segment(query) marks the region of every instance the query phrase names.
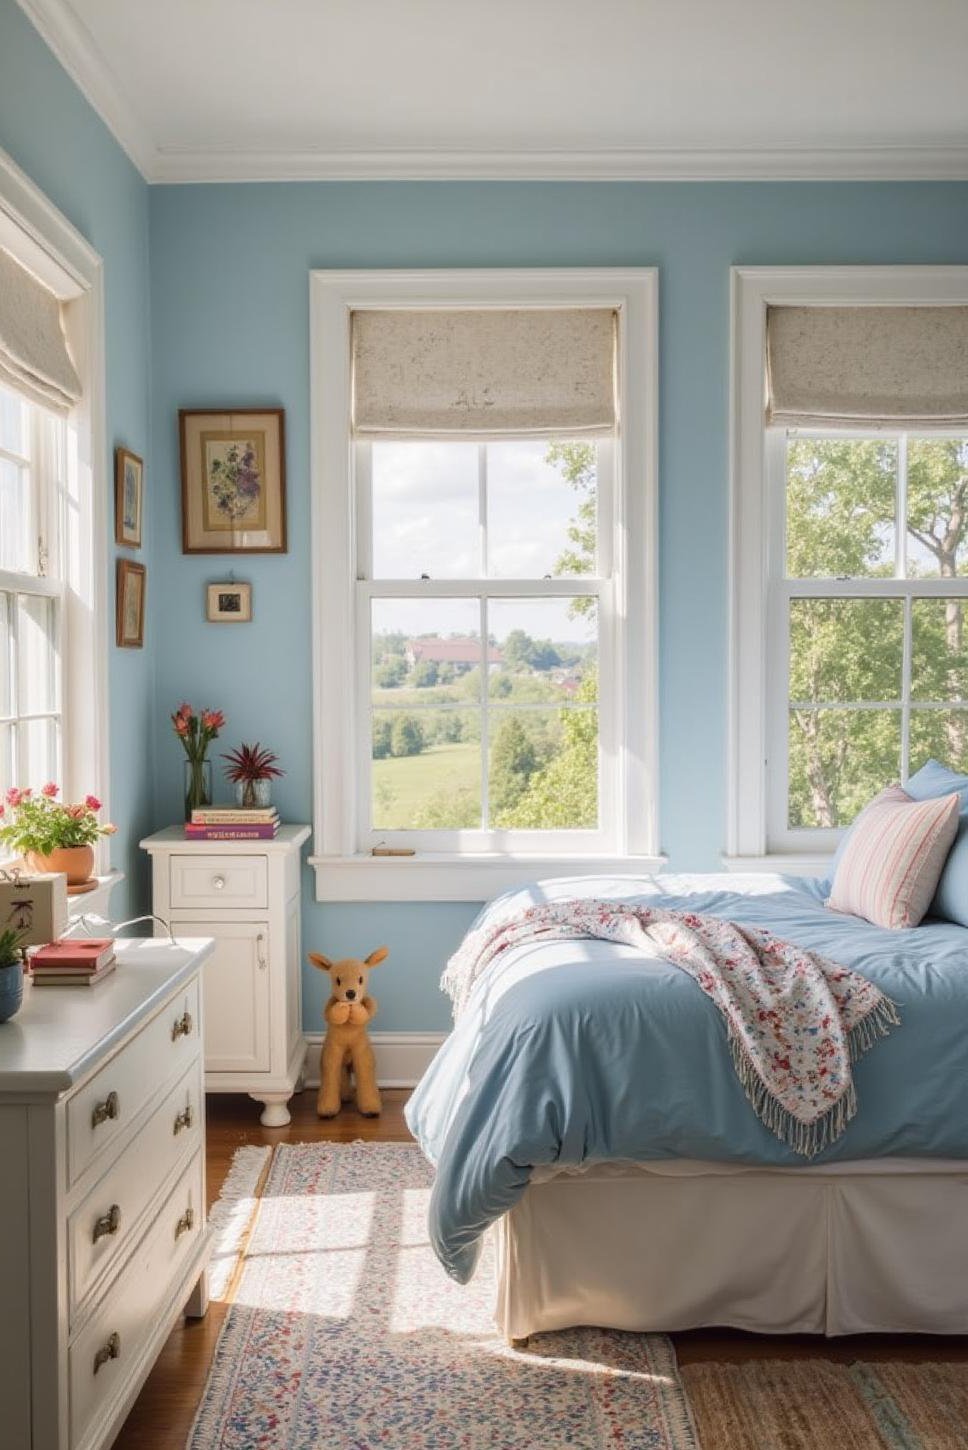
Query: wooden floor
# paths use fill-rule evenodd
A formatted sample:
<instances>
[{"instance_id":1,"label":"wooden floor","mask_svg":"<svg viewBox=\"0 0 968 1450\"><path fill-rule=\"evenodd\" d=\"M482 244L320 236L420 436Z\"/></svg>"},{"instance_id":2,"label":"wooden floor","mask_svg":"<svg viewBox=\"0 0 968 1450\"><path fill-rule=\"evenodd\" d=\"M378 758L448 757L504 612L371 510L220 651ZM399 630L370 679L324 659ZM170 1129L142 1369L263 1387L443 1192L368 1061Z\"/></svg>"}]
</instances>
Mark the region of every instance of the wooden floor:
<instances>
[{"instance_id":1,"label":"wooden floor","mask_svg":"<svg viewBox=\"0 0 968 1450\"><path fill-rule=\"evenodd\" d=\"M116 1441L114 1450L183 1450L205 1382L211 1358L226 1309L213 1302L204 1321L183 1321L175 1327ZM210 1096L207 1101L208 1199L214 1202L235 1150L245 1144L349 1140L410 1141L402 1113L407 1091L383 1091L384 1111L379 1119L365 1119L346 1107L336 1121L322 1122L315 1115L315 1090L300 1094L291 1103L292 1121L285 1129L265 1129L259 1124L257 1105L244 1096ZM748 1360L754 1358L820 1358L848 1362L858 1359L945 1360L968 1361L968 1338L869 1336L830 1341L810 1336L770 1337L720 1330L672 1335L680 1362Z\"/></svg>"}]
</instances>

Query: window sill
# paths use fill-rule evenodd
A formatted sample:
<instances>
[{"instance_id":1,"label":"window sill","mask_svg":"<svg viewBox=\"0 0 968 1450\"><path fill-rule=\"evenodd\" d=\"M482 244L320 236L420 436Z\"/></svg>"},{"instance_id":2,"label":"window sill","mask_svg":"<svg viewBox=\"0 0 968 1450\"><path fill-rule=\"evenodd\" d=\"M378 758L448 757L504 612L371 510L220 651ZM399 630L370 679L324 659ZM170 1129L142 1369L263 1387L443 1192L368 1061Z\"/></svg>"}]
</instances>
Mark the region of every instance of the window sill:
<instances>
[{"instance_id":1,"label":"window sill","mask_svg":"<svg viewBox=\"0 0 968 1450\"><path fill-rule=\"evenodd\" d=\"M727 872L742 873L754 873L773 872L792 875L819 877L828 877L834 853L773 853L760 856L729 856L724 854L721 858L723 867Z\"/></svg>"},{"instance_id":2,"label":"window sill","mask_svg":"<svg viewBox=\"0 0 968 1450\"><path fill-rule=\"evenodd\" d=\"M337 856L313 856L308 859L316 875L316 901L333 903L360 901L444 901L485 902L504 891L549 878L595 875L642 876L663 870L668 859L660 855L638 856L470 856L462 858L425 853L409 857Z\"/></svg>"}]
</instances>

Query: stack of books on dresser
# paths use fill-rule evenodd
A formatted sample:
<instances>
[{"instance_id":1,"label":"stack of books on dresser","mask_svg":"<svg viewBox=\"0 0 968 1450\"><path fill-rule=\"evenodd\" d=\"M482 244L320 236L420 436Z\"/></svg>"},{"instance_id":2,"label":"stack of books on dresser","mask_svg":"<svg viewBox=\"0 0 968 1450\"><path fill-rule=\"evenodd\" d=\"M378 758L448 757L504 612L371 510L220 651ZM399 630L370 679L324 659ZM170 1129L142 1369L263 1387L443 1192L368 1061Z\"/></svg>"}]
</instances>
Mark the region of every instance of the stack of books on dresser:
<instances>
[{"instance_id":1,"label":"stack of books on dresser","mask_svg":"<svg viewBox=\"0 0 968 1450\"><path fill-rule=\"evenodd\" d=\"M115 969L114 939L82 938L56 941L37 949L29 957L31 978L35 985L64 986L94 985Z\"/></svg>"},{"instance_id":2,"label":"stack of books on dresser","mask_svg":"<svg viewBox=\"0 0 968 1450\"><path fill-rule=\"evenodd\" d=\"M261 808L211 807L193 810L191 822L184 826L186 839L208 841L258 840L275 838L279 827L279 817L274 807Z\"/></svg>"}]
</instances>

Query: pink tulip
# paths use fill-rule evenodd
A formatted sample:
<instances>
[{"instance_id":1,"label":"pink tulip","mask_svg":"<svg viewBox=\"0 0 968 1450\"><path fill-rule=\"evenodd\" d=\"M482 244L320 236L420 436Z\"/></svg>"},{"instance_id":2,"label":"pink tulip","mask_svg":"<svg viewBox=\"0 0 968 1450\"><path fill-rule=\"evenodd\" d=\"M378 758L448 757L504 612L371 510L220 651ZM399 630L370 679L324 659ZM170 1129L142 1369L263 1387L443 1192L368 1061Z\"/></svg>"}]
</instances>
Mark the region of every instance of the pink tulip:
<instances>
[{"instance_id":1,"label":"pink tulip","mask_svg":"<svg viewBox=\"0 0 968 1450\"><path fill-rule=\"evenodd\" d=\"M225 723L225 719L224 715L221 711L205 710L202 715L202 724L205 729L216 731L222 728Z\"/></svg>"},{"instance_id":2,"label":"pink tulip","mask_svg":"<svg viewBox=\"0 0 968 1450\"><path fill-rule=\"evenodd\" d=\"M185 736L188 732L189 727L186 719L180 716L173 716L173 726L176 733L180 736Z\"/></svg>"}]
</instances>

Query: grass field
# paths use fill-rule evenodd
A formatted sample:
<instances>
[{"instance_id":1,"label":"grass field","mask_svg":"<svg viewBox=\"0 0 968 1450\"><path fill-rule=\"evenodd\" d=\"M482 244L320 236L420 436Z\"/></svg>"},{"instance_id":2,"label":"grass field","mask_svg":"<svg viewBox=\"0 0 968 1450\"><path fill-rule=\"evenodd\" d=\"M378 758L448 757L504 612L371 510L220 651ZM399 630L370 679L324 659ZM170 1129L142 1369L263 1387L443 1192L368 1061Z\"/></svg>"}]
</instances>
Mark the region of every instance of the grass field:
<instances>
[{"instance_id":1,"label":"grass field","mask_svg":"<svg viewBox=\"0 0 968 1450\"><path fill-rule=\"evenodd\" d=\"M375 829L405 829L411 825L414 812L432 796L441 791L451 792L466 788L478 790L480 781L480 741L437 744L414 756L375 760L372 765L373 791L373 821Z\"/></svg>"}]
</instances>

